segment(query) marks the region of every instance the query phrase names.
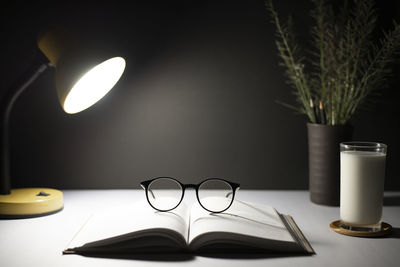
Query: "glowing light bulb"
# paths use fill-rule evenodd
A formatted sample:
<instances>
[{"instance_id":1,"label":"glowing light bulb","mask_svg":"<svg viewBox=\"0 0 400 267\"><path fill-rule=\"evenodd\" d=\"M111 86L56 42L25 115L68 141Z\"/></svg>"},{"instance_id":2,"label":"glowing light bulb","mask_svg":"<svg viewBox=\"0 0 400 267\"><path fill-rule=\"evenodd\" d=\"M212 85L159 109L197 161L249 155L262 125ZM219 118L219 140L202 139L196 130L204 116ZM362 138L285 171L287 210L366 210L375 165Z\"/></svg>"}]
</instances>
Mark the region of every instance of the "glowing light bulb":
<instances>
[{"instance_id":1,"label":"glowing light bulb","mask_svg":"<svg viewBox=\"0 0 400 267\"><path fill-rule=\"evenodd\" d=\"M121 57L114 57L103 62L95 66L79 79L79 81L75 84L66 97L63 107L66 112L71 114L80 112L88 108L94 104L110 91L121 77L126 65L125 60Z\"/></svg>"}]
</instances>

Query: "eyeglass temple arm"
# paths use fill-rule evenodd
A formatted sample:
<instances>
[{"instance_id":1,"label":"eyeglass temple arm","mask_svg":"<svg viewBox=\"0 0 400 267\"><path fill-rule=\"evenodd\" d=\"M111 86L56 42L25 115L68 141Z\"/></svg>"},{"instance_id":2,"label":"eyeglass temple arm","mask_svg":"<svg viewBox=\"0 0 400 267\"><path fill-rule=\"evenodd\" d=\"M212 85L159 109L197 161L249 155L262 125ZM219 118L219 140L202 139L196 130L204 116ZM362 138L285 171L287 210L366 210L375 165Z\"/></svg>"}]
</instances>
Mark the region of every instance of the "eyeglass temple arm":
<instances>
[{"instance_id":1,"label":"eyeglass temple arm","mask_svg":"<svg viewBox=\"0 0 400 267\"><path fill-rule=\"evenodd\" d=\"M233 191L228 193L227 192L226 198L227 198L231 195L233 195ZM241 188L239 187L238 187L234 190L236 191Z\"/></svg>"},{"instance_id":2,"label":"eyeglass temple arm","mask_svg":"<svg viewBox=\"0 0 400 267\"><path fill-rule=\"evenodd\" d=\"M155 196L151 189L147 189L147 191L151 193L151 195L153 198L154 200L155 198ZM143 189L146 190L145 186L142 184L140 184Z\"/></svg>"}]
</instances>

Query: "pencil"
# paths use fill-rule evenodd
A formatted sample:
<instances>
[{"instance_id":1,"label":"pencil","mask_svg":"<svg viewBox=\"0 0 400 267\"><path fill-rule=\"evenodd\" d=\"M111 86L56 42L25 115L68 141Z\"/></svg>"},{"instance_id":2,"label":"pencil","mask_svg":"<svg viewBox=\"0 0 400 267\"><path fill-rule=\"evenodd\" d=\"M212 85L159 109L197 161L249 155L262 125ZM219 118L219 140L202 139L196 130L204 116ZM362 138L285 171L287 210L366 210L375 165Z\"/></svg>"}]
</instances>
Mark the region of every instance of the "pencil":
<instances>
[{"instance_id":1,"label":"pencil","mask_svg":"<svg viewBox=\"0 0 400 267\"><path fill-rule=\"evenodd\" d=\"M323 106L322 101L319 102L319 106L320 120L321 124L326 124L326 116Z\"/></svg>"},{"instance_id":2,"label":"pencil","mask_svg":"<svg viewBox=\"0 0 400 267\"><path fill-rule=\"evenodd\" d=\"M318 119L316 111L312 98L310 98L310 106L312 113L312 122L314 123L318 123Z\"/></svg>"}]
</instances>

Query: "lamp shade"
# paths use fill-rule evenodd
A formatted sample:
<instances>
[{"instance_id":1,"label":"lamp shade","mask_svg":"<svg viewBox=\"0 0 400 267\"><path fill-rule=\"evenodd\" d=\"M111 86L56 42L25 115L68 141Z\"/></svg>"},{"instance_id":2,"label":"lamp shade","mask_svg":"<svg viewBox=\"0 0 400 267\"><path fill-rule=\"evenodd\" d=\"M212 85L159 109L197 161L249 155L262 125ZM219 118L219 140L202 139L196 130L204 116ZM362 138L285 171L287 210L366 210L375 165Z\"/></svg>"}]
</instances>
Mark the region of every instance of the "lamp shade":
<instances>
[{"instance_id":1,"label":"lamp shade","mask_svg":"<svg viewBox=\"0 0 400 267\"><path fill-rule=\"evenodd\" d=\"M124 71L126 63L123 58L106 52L93 49L89 49L74 39L68 31L61 29L54 29L39 36L38 41L39 48L43 53L56 68L56 87L59 100L65 112L72 114L86 109L93 105L111 90L120 78Z\"/></svg>"}]
</instances>

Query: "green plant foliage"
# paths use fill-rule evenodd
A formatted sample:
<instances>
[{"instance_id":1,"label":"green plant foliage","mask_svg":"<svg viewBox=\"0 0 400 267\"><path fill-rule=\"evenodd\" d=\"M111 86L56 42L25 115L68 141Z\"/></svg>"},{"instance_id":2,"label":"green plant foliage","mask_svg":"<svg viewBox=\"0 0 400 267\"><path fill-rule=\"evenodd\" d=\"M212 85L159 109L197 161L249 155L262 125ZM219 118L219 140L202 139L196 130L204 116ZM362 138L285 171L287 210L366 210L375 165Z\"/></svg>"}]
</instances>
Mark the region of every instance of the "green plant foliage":
<instances>
[{"instance_id":1,"label":"green plant foliage","mask_svg":"<svg viewBox=\"0 0 400 267\"><path fill-rule=\"evenodd\" d=\"M306 114L311 122L316 123L310 103L310 98L316 103L323 102L328 125L342 125L348 123L355 113L374 93L388 85L388 79L391 74L391 64L398 59L400 44L400 25L394 22L392 31L383 32L381 40L374 38L376 30L377 12L373 0L355 0L350 3L346 0L340 10L334 10L333 6L326 0L312 0L314 6L311 15L315 23L310 29L311 37L311 49L305 52L299 45L294 34L291 17L286 23L282 22L273 6L272 0L267 0L266 5L271 17L271 21L275 27L276 45L281 60L280 64L285 68L289 84L294 88L293 92L298 103L295 107L285 103L285 105L294 109L302 114Z\"/></svg>"}]
</instances>

